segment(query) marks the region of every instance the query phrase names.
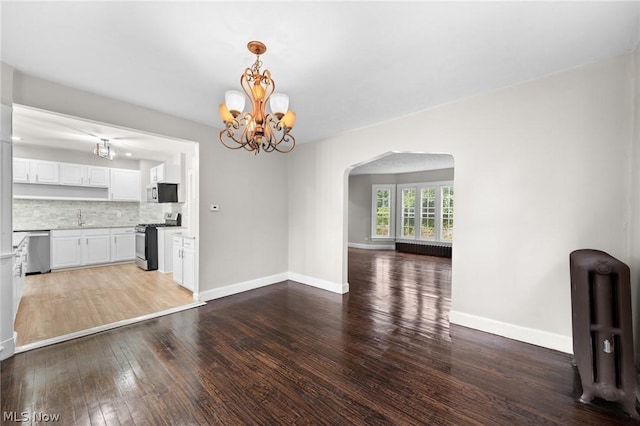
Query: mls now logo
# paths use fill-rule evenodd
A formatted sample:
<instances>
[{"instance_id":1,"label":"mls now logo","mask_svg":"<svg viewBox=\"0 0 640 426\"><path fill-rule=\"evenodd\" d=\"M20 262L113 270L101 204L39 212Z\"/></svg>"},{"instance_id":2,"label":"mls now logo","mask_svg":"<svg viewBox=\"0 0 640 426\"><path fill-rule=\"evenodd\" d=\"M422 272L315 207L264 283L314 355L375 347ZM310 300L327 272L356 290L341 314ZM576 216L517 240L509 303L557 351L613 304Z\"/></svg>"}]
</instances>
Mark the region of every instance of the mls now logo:
<instances>
[{"instance_id":1,"label":"mls now logo","mask_svg":"<svg viewBox=\"0 0 640 426\"><path fill-rule=\"evenodd\" d=\"M59 413L54 414L48 413L39 412L31 413L26 411L19 413L14 411L12 412L3 412L3 422L59 422L61 417Z\"/></svg>"}]
</instances>

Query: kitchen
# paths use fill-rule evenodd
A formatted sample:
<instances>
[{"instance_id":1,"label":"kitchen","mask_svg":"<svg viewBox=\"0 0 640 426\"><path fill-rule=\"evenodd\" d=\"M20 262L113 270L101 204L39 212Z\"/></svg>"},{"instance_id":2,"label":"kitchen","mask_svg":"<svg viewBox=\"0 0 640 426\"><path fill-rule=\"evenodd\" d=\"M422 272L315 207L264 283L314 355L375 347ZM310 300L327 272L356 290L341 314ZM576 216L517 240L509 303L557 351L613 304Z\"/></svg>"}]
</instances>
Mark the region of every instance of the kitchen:
<instances>
[{"instance_id":1,"label":"kitchen","mask_svg":"<svg viewBox=\"0 0 640 426\"><path fill-rule=\"evenodd\" d=\"M197 222L197 144L150 135L40 110L15 105L13 116L14 151L13 220L15 258L14 273L14 317L19 351L26 350L196 305L197 285L197 232L192 224Z\"/></svg>"}]
</instances>

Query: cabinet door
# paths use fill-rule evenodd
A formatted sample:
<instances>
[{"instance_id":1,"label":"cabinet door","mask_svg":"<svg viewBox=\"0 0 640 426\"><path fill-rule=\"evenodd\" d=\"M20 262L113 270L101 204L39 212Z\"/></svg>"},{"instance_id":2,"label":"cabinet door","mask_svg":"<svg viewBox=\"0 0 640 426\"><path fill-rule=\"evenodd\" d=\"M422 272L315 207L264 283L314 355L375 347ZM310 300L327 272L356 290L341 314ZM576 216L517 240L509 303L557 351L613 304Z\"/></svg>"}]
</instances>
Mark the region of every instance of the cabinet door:
<instances>
[{"instance_id":1,"label":"cabinet door","mask_svg":"<svg viewBox=\"0 0 640 426\"><path fill-rule=\"evenodd\" d=\"M88 166L87 171L87 180L86 184L89 186L102 187L109 187L109 169L105 167Z\"/></svg>"},{"instance_id":2,"label":"cabinet door","mask_svg":"<svg viewBox=\"0 0 640 426\"><path fill-rule=\"evenodd\" d=\"M111 169L111 183L110 187L111 195L111 199L115 201L140 201L140 173L138 170L116 169Z\"/></svg>"},{"instance_id":3,"label":"cabinet door","mask_svg":"<svg viewBox=\"0 0 640 426\"><path fill-rule=\"evenodd\" d=\"M83 237L84 249L83 263L88 265L93 264L107 263L110 262L110 235L99 235L97 236L89 236Z\"/></svg>"},{"instance_id":4,"label":"cabinet door","mask_svg":"<svg viewBox=\"0 0 640 426\"><path fill-rule=\"evenodd\" d=\"M177 245L174 239L173 252L173 279L176 283L181 284L183 283L183 276L182 255L182 250L183 250L181 245Z\"/></svg>"},{"instance_id":5,"label":"cabinet door","mask_svg":"<svg viewBox=\"0 0 640 426\"><path fill-rule=\"evenodd\" d=\"M59 163L55 162L39 160L31 160L30 165L30 174L31 182L35 183L48 184L59 184Z\"/></svg>"},{"instance_id":6,"label":"cabinet door","mask_svg":"<svg viewBox=\"0 0 640 426\"><path fill-rule=\"evenodd\" d=\"M84 184L86 171L86 166L81 165L77 164L61 163L59 165L59 178L60 184L67 185L72 185L81 186Z\"/></svg>"},{"instance_id":7,"label":"cabinet door","mask_svg":"<svg viewBox=\"0 0 640 426\"><path fill-rule=\"evenodd\" d=\"M81 265L81 237L57 237L51 239L51 268L55 269L79 266Z\"/></svg>"},{"instance_id":8,"label":"cabinet door","mask_svg":"<svg viewBox=\"0 0 640 426\"><path fill-rule=\"evenodd\" d=\"M30 161L28 159L14 158L13 161L13 182L29 182L29 165Z\"/></svg>"},{"instance_id":9,"label":"cabinet door","mask_svg":"<svg viewBox=\"0 0 640 426\"><path fill-rule=\"evenodd\" d=\"M151 168L150 169L150 183L157 183L158 181L158 172L157 174L158 169L157 167L153 167Z\"/></svg>"},{"instance_id":10,"label":"cabinet door","mask_svg":"<svg viewBox=\"0 0 640 426\"><path fill-rule=\"evenodd\" d=\"M126 261L135 259L135 234L116 234L112 238L111 261L115 262L120 261Z\"/></svg>"},{"instance_id":11,"label":"cabinet door","mask_svg":"<svg viewBox=\"0 0 640 426\"><path fill-rule=\"evenodd\" d=\"M186 288L191 291L194 291L195 275L195 250L187 248L182 248L182 286Z\"/></svg>"}]
</instances>

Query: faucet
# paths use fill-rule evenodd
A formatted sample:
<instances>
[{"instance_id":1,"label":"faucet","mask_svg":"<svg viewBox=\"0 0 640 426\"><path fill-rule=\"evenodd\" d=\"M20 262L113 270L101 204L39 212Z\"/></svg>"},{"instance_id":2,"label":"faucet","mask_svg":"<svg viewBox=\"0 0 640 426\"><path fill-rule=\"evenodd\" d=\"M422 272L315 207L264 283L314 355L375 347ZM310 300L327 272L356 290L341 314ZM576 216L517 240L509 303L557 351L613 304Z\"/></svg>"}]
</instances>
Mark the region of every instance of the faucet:
<instances>
[{"instance_id":1,"label":"faucet","mask_svg":"<svg viewBox=\"0 0 640 426\"><path fill-rule=\"evenodd\" d=\"M83 226L84 222L83 218L82 217L82 213L81 209L78 209L77 218L77 224L79 227Z\"/></svg>"}]
</instances>

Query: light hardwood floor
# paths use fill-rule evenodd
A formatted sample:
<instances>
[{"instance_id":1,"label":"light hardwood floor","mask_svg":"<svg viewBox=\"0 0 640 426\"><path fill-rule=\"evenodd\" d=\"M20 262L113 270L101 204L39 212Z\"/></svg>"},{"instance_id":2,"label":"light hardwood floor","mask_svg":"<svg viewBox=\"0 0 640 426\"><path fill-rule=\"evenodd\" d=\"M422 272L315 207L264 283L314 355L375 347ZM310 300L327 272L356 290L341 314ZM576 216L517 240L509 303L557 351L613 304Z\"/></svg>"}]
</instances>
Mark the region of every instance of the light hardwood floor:
<instances>
[{"instance_id":1,"label":"light hardwood floor","mask_svg":"<svg viewBox=\"0 0 640 426\"><path fill-rule=\"evenodd\" d=\"M122 264L101 267L64 271L26 277L23 296L17 313L15 327L18 334L17 346L21 346L91 328L141 316L168 309L193 303L192 293L173 282L171 273L165 274L155 271L145 271L132 264Z\"/></svg>"}]
</instances>

